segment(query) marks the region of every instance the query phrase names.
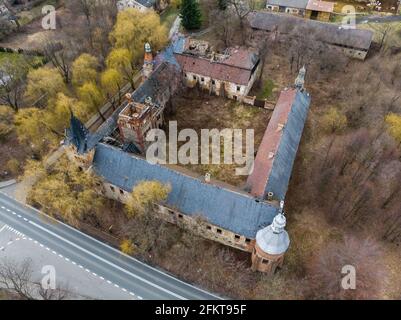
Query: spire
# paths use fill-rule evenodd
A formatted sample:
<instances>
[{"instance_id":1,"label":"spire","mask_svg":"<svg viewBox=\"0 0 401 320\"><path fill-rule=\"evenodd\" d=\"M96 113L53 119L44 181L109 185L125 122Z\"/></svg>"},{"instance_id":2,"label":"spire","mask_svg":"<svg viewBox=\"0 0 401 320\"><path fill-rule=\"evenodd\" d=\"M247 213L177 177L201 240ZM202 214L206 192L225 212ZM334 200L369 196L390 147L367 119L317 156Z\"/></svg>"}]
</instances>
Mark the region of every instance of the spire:
<instances>
[{"instance_id":1,"label":"spire","mask_svg":"<svg viewBox=\"0 0 401 320\"><path fill-rule=\"evenodd\" d=\"M284 201L281 201L280 204L280 208L279 213L275 216L271 225L271 229L272 229L274 233L278 234L283 232L285 228L286 224L286 220L283 209L284 209Z\"/></svg>"},{"instance_id":2,"label":"spire","mask_svg":"<svg viewBox=\"0 0 401 320\"><path fill-rule=\"evenodd\" d=\"M149 43L145 43L145 52L147 53L151 53L152 51L151 52L151 47Z\"/></svg>"},{"instance_id":3,"label":"spire","mask_svg":"<svg viewBox=\"0 0 401 320\"><path fill-rule=\"evenodd\" d=\"M272 224L265 228L258 231L256 235L256 242L260 249L264 251L265 253L273 255L282 254L286 252L288 248L290 242L288 234L285 230L286 223L286 219L283 210L284 205L284 201L280 201L280 208L278 214L274 218Z\"/></svg>"},{"instance_id":4,"label":"spire","mask_svg":"<svg viewBox=\"0 0 401 320\"><path fill-rule=\"evenodd\" d=\"M142 75L143 81L144 81L149 78L153 71L154 65L153 56L151 47L149 43L145 43L144 48L145 52L144 55L144 62L143 66Z\"/></svg>"},{"instance_id":5,"label":"spire","mask_svg":"<svg viewBox=\"0 0 401 320\"><path fill-rule=\"evenodd\" d=\"M305 64L299 71L298 75L295 81L295 87L301 90L305 89L304 88L304 85L306 72Z\"/></svg>"}]
</instances>

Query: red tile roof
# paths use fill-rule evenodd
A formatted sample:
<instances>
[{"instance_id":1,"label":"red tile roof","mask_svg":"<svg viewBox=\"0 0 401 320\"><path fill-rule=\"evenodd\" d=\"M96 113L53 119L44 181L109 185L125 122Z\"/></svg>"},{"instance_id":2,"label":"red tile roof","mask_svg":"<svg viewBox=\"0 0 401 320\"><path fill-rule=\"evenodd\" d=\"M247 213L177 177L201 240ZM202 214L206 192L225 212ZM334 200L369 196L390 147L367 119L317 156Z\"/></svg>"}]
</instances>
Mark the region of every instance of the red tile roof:
<instances>
[{"instance_id":1,"label":"red tile roof","mask_svg":"<svg viewBox=\"0 0 401 320\"><path fill-rule=\"evenodd\" d=\"M323 12L327 12L332 13L334 9L334 4L335 3L331 2L316 0L309 0L307 5L306 8L308 10L319 11Z\"/></svg>"},{"instance_id":2,"label":"red tile roof","mask_svg":"<svg viewBox=\"0 0 401 320\"><path fill-rule=\"evenodd\" d=\"M272 170L274 160L278 150L283 132L283 127L286 123L297 93L297 89L289 89L281 92L273 113L266 130L255 159L254 165L254 169L250 176L248 177L247 184L251 188L250 192L253 196L260 197L264 197L266 185L267 185L270 174Z\"/></svg>"},{"instance_id":3,"label":"red tile roof","mask_svg":"<svg viewBox=\"0 0 401 320\"><path fill-rule=\"evenodd\" d=\"M229 50L230 56L226 59L222 61L213 61L205 57L200 57L187 54L175 53L176 59L184 72L189 72L205 76L214 79L231 82L241 85L247 85L250 79L252 70L255 65L259 60L256 54L244 49L235 49L233 48Z\"/></svg>"}]
</instances>

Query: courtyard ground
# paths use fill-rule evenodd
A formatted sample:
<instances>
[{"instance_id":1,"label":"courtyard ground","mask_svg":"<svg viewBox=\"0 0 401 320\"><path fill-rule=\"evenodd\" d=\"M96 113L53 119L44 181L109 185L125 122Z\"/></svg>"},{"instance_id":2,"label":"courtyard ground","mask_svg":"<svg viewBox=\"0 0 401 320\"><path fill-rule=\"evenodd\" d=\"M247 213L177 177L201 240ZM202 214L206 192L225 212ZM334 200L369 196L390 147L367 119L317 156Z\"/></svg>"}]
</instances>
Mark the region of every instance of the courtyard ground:
<instances>
[{"instance_id":1,"label":"courtyard ground","mask_svg":"<svg viewBox=\"0 0 401 320\"><path fill-rule=\"evenodd\" d=\"M174 102L175 114L166 116L166 124L170 121L177 121L178 131L189 128L194 129L200 138L201 129L216 129L221 130L226 128L233 129L242 129L243 135L244 149L245 151L245 130L250 129L254 130L254 147L256 152L261 141L271 116L271 111L261 108L248 105L235 101L220 97L212 96L206 93L199 92L195 89L191 90L187 90L182 96L176 98ZM236 164L205 164L193 165L184 165L188 170L204 175L209 172L213 179L219 180L233 185L238 187L242 187L246 181L247 176L235 175L235 169L239 166Z\"/></svg>"}]
</instances>

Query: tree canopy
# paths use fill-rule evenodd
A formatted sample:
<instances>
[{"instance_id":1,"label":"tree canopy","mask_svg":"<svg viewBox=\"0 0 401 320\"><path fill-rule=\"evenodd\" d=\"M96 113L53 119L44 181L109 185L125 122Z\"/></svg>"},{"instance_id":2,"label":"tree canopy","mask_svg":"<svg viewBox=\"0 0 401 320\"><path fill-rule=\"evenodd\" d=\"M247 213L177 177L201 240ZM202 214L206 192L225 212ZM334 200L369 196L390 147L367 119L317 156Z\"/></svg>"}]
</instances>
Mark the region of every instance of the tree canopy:
<instances>
[{"instance_id":1,"label":"tree canopy","mask_svg":"<svg viewBox=\"0 0 401 320\"><path fill-rule=\"evenodd\" d=\"M97 78L97 69L99 65L97 58L89 54L85 53L79 56L72 64L72 82L75 87L81 86L87 82L96 82Z\"/></svg>"},{"instance_id":2,"label":"tree canopy","mask_svg":"<svg viewBox=\"0 0 401 320\"><path fill-rule=\"evenodd\" d=\"M180 16L182 20L182 25L183 25L185 29L189 30L198 29L201 27L202 19L202 15L199 7L199 3L195 0L182 0L181 8L180 12Z\"/></svg>"},{"instance_id":3,"label":"tree canopy","mask_svg":"<svg viewBox=\"0 0 401 320\"><path fill-rule=\"evenodd\" d=\"M155 11L142 12L137 9L129 8L118 13L117 20L112 32L110 34L110 39L115 48L121 48L128 49L131 54L131 59L137 62L139 58L143 56L144 46L146 42L150 43L154 51L160 50L167 42L167 30L165 26L161 24L159 15Z\"/></svg>"},{"instance_id":4,"label":"tree canopy","mask_svg":"<svg viewBox=\"0 0 401 320\"><path fill-rule=\"evenodd\" d=\"M171 190L171 186L167 184L163 184L158 181L142 181L134 187L132 192L126 204L126 208L128 216L143 215L150 211L153 204L162 201L166 200Z\"/></svg>"}]
</instances>

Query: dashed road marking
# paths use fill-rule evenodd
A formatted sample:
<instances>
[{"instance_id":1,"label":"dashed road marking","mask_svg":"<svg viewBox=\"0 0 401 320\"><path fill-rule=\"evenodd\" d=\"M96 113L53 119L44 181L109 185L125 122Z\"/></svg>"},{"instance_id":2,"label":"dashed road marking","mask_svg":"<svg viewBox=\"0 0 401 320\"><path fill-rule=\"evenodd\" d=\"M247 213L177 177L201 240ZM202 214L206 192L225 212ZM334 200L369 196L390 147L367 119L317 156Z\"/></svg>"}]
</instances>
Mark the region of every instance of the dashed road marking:
<instances>
[{"instance_id":1,"label":"dashed road marking","mask_svg":"<svg viewBox=\"0 0 401 320\"><path fill-rule=\"evenodd\" d=\"M142 299L142 297L138 296L137 296L132 292L128 292L128 290L124 288L121 287L117 284L112 283L110 280L105 280L105 278L96 274L95 272L91 272L89 269L85 268L81 265L79 265L75 262L66 257L63 257L63 255L57 253L56 251L52 250L48 247L46 247L41 243L36 240L31 239L33 238L28 238L22 233L11 227L7 225L4 225L0 230L0 232L4 230L5 228L13 232L19 236L21 237L16 238L15 241L23 240L27 240L32 241L36 244L37 244L41 247L47 249L45 250L50 251L54 254L57 255L61 258L63 258L67 261L71 262L73 265L77 265L80 269L85 269L86 272L91 273L96 277L97 277L103 281L105 281L109 284L114 285L114 287L121 289L123 292L128 293L132 296L137 297L138 299ZM22 219L26 222L30 222L32 221L3 206L1 206L1 208L7 211L12 213L13 215L17 215L17 217ZM7 244L7 246L12 244L14 242L10 240ZM0 251L4 250L6 248L4 247L0 247Z\"/></svg>"}]
</instances>

